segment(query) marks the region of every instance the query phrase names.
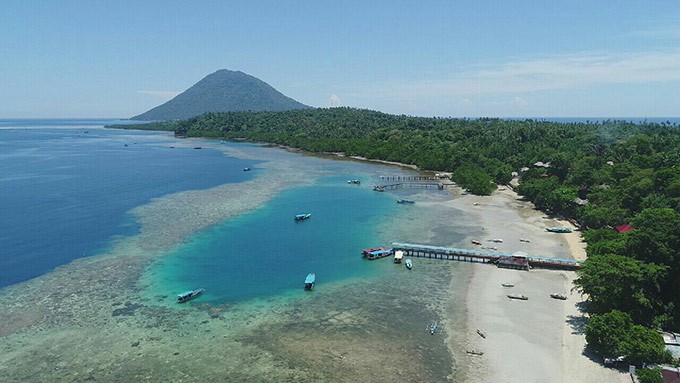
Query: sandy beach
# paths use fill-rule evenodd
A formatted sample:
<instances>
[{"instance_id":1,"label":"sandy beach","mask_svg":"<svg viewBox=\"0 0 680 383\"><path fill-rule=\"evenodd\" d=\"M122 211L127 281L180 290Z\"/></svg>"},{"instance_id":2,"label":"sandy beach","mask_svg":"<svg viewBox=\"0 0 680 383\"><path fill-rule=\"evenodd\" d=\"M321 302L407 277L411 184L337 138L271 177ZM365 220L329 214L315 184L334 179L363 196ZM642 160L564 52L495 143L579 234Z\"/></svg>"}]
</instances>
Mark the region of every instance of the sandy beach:
<instances>
[{"instance_id":1,"label":"sandy beach","mask_svg":"<svg viewBox=\"0 0 680 383\"><path fill-rule=\"evenodd\" d=\"M463 344L464 349L453 349L460 346L460 340L449 339L452 355L463 362L462 373L466 382L629 382L629 375L613 369L606 368L598 361L590 359L584 352L585 343L584 328L585 318L578 308L583 299L577 292L572 291L575 272L544 270L516 271L480 264L468 264L472 271L468 281L466 327ZM512 191L501 188L488 197L461 195L449 203L480 220L485 230L485 238L468 238L481 241L483 246L497 246L499 251L510 253L523 251L531 255L585 260L585 246L578 231L566 234L549 233L544 228L554 226L573 227L568 221L552 218L534 208L531 203L523 201ZM530 298L526 301L509 299L506 294L522 294ZM564 293L569 298L565 301L550 298L549 293ZM460 330L460 326L454 323L446 323L450 334ZM503 243L488 243L489 238L503 239ZM483 352L483 356L472 354L467 351ZM505 287L501 284L511 284L515 287ZM484 334L485 338L478 334L478 329Z\"/></svg>"}]
</instances>

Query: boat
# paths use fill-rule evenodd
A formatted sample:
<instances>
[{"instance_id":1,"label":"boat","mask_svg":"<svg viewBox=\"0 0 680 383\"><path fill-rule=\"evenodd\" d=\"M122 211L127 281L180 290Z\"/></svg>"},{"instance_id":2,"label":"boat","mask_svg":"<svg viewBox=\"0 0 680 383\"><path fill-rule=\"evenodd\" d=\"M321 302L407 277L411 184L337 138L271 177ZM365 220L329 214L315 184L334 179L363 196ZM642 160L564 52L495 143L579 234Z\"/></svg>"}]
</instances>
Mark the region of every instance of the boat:
<instances>
[{"instance_id":1,"label":"boat","mask_svg":"<svg viewBox=\"0 0 680 383\"><path fill-rule=\"evenodd\" d=\"M301 214L298 214L294 216L295 221L300 221L308 219L311 217L311 213L305 213Z\"/></svg>"},{"instance_id":2,"label":"boat","mask_svg":"<svg viewBox=\"0 0 680 383\"><path fill-rule=\"evenodd\" d=\"M375 248L370 248L362 250L362 257L363 257L369 260L373 260L389 256L393 254L393 249L384 247L377 247Z\"/></svg>"},{"instance_id":3,"label":"boat","mask_svg":"<svg viewBox=\"0 0 680 383\"><path fill-rule=\"evenodd\" d=\"M482 246L481 249L491 250L495 251L499 249L495 246Z\"/></svg>"},{"instance_id":4,"label":"boat","mask_svg":"<svg viewBox=\"0 0 680 383\"><path fill-rule=\"evenodd\" d=\"M487 241L497 243L501 243L504 241L501 239L490 239Z\"/></svg>"},{"instance_id":5,"label":"boat","mask_svg":"<svg viewBox=\"0 0 680 383\"><path fill-rule=\"evenodd\" d=\"M479 335L483 338L485 339L486 338L486 334L482 331L483 330L477 329L477 331L476 331L478 335Z\"/></svg>"},{"instance_id":6,"label":"boat","mask_svg":"<svg viewBox=\"0 0 680 383\"><path fill-rule=\"evenodd\" d=\"M304 289L307 290L311 290L314 288L315 282L315 273L309 273L306 278L304 284Z\"/></svg>"},{"instance_id":7,"label":"boat","mask_svg":"<svg viewBox=\"0 0 680 383\"><path fill-rule=\"evenodd\" d=\"M477 245L482 245L482 243L480 241L476 240L471 240L471 243Z\"/></svg>"},{"instance_id":8,"label":"boat","mask_svg":"<svg viewBox=\"0 0 680 383\"><path fill-rule=\"evenodd\" d=\"M398 200L397 203L402 204L415 204L415 201L411 200L401 199L402 200Z\"/></svg>"},{"instance_id":9,"label":"boat","mask_svg":"<svg viewBox=\"0 0 680 383\"><path fill-rule=\"evenodd\" d=\"M511 299L522 300L528 300L528 297L525 296L521 294L510 294L506 296Z\"/></svg>"},{"instance_id":10,"label":"boat","mask_svg":"<svg viewBox=\"0 0 680 383\"><path fill-rule=\"evenodd\" d=\"M514 287L514 284L506 283L502 283L502 286L505 287Z\"/></svg>"},{"instance_id":11,"label":"boat","mask_svg":"<svg viewBox=\"0 0 680 383\"><path fill-rule=\"evenodd\" d=\"M475 355L481 356L484 355L484 352L473 350L466 350L466 353L470 354Z\"/></svg>"},{"instance_id":12,"label":"boat","mask_svg":"<svg viewBox=\"0 0 680 383\"><path fill-rule=\"evenodd\" d=\"M251 168L247 167L246 167L242 170L244 171L248 171L253 170Z\"/></svg>"},{"instance_id":13,"label":"boat","mask_svg":"<svg viewBox=\"0 0 680 383\"><path fill-rule=\"evenodd\" d=\"M520 238L519 241L522 242L526 243L530 243L531 241L527 239Z\"/></svg>"},{"instance_id":14,"label":"boat","mask_svg":"<svg viewBox=\"0 0 680 383\"><path fill-rule=\"evenodd\" d=\"M559 227L549 227L551 228L546 228L547 231L557 233L571 233L572 231L572 229L571 228Z\"/></svg>"},{"instance_id":15,"label":"boat","mask_svg":"<svg viewBox=\"0 0 680 383\"><path fill-rule=\"evenodd\" d=\"M180 303L184 303L190 300L195 298L204 292L206 290L203 288L199 288L194 290L186 291L180 294L178 294L177 302Z\"/></svg>"},{"instance_id":16,"label":"boat","mask_svg":"<svg viewBox=\"0 0 680 383\"><path fill-rule=\"evenodd\" d=\"M407 258L405 261L405 265L407 269L411 270L413 266L412 261L410 258Z\"/></svg>"},{"instance_id":17,"label":"boat","mask_svg":"<svg viewBox=\"0 0 680 383\"><path fill-rule=\"evenodd\" d=\"M434 335L437 331L439 327L438 323L436 321L431 323L428 329L431 335Z\"/></svg>"},{"instance_id":18,"label":"boat","mask_svg":"<svg viewBox=\"0 0 680 383\"><path fill-rule=\"evenodd\" d=\"M352 179L354 180L348 180L347 183L350 184L361 184L361 181L357 179Z\"/></svg>"},{"instance_id":19,"label":"boat","mask_svg":"<svg viewBox=\"0 0 680 383\"><path fill-rule=\"evenodd\" d=\"M399 250L400 251L396 251L394 257L394 263L396 264L400 264L402 260L404 255L403 251Z\"/></svg>"},{"instance_id":20,"label":"boat","mask_svg":"<svg viewBox=\"0 0 680 383\"><path fill-rule=\"evenodd\" d=\"M386 189L382 186L377 185L373 187L373 191L384 192L385 190Z\"/></svg>"},{"instance_id":21,"label":"boat","mask_svg":"<svg viewBox=\"0 0 680 383\"><path fill-rule=\"evenodd\" d=\"M567 296L563 294L556 293L552 293L551 295L550 293L550 297L556 299L562 300L566 300L567 298Z\"/></svg>"}]
</instances>

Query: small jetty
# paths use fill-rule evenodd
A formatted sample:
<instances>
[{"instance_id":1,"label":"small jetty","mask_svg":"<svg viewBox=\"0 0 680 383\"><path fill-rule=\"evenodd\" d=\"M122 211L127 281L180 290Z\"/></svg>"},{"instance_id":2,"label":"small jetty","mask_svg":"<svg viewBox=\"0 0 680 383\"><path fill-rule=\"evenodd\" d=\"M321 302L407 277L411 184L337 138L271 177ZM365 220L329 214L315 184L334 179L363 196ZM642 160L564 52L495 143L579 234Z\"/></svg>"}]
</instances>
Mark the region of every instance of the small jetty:
<instances>
[{"instance_id":1,"label":"small jetty","mask_svg":"<svg viewBox=\"0 0 680 383\"><path fill-rule=\"evenodd\" d=\"M302 214L298 214L294 216L294 220L297 221L301 221L309 219L311 217L311 213L304 213Z\"/></svg>"},{"instance_id":2,"label":"small jetty","mask_svg":"<svg viewBox=\"0 0 680 383\"><path fill-rule=\"evenodd\" d=\"M370 248L362 250L362 257L363 257L369 260L373 260L391 256L394 252L393 248L379 247L374 248Z\"/></svg>"},{"instance_id":3,"label":"small jetty","mask_svg":"<svg viewBox=\"0 0 680 383\"><path fill-rule=\"evenodd\" d=\"M500 267L524 270L529 270L532 268L537 268L567 270L578 270L581 266L581 261L528 255L524 253L508 253L491 251L443 247L418 244L412 244L395 242L391 244L394 251L401 250L406 257L421 258L491 264Z\"/></svg>"},{"instance_id":4,"label":"small jetty","mask_svg":"<svg viewBox=\"0 0 680 383\"><path fill-rule=\"evenodd\" d=\"M310 291L314 288L315 284L315 280L316 276L315 273L309 273L306 277L304 284L304 289Z\"/></svg>"}]
</instances>

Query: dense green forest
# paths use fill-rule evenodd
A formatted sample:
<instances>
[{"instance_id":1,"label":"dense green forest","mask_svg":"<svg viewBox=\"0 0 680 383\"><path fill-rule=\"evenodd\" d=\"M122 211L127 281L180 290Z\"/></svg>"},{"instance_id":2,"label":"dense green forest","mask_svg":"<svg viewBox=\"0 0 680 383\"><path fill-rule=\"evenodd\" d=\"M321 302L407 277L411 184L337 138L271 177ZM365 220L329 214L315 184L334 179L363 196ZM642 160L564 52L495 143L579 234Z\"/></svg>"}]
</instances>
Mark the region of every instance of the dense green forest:
<instances>
[{"instance_id":1,"label":"dense green forest","mask_svg":"<svg viewBox=\"0 0 680 383\"><path fill-rule=\"evenodd\" d=\"M189 137L206 137L274 143L316 152L335 152L417 165L420 169L452 172L454 181L473 193L485 195L495 190L497 184L507 184L516 173L521 180L517 192L548 213L562 215L577 221L583 229L588 246L588 259L578 274L577 289L588 296L586 311L593 317L586 329L586 337L591 348L601 356L626 356L630 363L662 361L669 358L656 328L680 329L680 127L667 123L660 124L607 121L596 123L559 123L533 120L469 119L430 118L391 115L373 111L347 108L333 108L251 113L247 112L213 113L187 120L123 127L173 131ZM633 230L621 232L615 228L629 224Z\"/></svg>"}]
</instances>

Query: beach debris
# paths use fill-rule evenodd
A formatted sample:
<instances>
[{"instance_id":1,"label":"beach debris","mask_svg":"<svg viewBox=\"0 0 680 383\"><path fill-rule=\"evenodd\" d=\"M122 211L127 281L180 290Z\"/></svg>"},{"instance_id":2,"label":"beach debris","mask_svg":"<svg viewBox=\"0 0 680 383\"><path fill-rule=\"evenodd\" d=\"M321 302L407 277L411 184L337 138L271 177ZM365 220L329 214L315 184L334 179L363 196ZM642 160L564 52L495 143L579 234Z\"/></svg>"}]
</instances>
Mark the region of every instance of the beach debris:
<instances>
[{"instance_id":1,"label":"beach debris","mask_svg":"<svg viewBox=\"0 0 680 383\"><path fill-rule=\"evenodd\" d=\"M480 356L484 355L484 352L474 350L474 349L470 350L466 350L466 353L474 355Z\"/></svg>"},{"instance_id":2,"label":"beach debris","mask_svg":"<svg viewBox=\"0 0 680 383\"><path fill-rule=\"evenodd\" d=\"M521 238L519 238L520 243L521 242L530 243L531 241L527 239Z\"/></svg>"},{"instance_id":3,"label":"beach debris","mask_svg":"<svg viewBox=\"0 0 680 383\"><path fill-rule=\"evenodd\" d=\"M508 287L509 288L514 287L514 284L508 283L502 283L503 288L504 287Z\"/></svg>"},{"instance_id":4,"label":"beach debris","mask_svg":"<svg viewBox=\"0 0 680 383\"><path fill-rule=\"evenodd\" d=\"M486 335L482 330L478 329L476 331L478 335L485 339L486 339Z\"/></svg>"},{"instance_id":5,"label":"beach debris","mask_svg":"<svg viewBox=\"0 0 680 383\"><path fill-rule=\"evenodd\" d=\"M507 297L511 299L520 300L528 300L528 297L521 294L508 294Z\"/></svg>"}]
</instances>

